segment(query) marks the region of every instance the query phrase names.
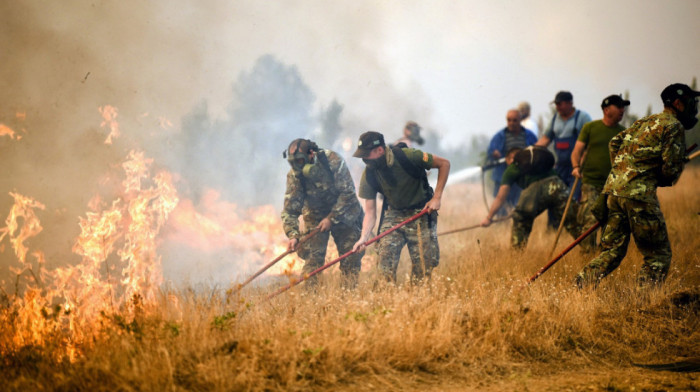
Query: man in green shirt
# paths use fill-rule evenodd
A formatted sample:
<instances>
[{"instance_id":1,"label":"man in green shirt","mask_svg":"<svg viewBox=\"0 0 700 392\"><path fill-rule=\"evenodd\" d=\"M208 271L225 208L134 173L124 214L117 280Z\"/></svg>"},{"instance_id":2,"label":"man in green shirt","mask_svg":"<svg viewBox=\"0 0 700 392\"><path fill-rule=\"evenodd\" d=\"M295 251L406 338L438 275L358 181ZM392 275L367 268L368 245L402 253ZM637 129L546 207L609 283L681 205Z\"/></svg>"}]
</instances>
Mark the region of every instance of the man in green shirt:
<instances>
[{"instance_id":1,"label":"man in green shirt","mask_svg":"<svg viewBox=\"0 0 700 392\"><path fill-rule=\"evenodd\" d=\"M507 167L503 175L497 196L493 203L487 216L480 224L484 227L490 226L494 216L505 201L513 184L519 185L523 191L512 215L513 224L511 238L511 246L516 249L525 249L535 218L547 209L556 221L560 221L566 205L569 190L554 168L554 155L544 147L538 146L530 146L524 149L515 148L508 151L506 158ZM566 230L575 238L578 236L575 214L569 209L565 223Z\"/></svg>"},{"instance_id":2,"label":"man in green shirt","mask_svg":"<svg viewBox=\"0 0 700 392\"><path fill-rule=\"evenodd\" d=\"M595 224L596 220L591 210L602 190L612 166L608 147L610 140L624 129L620 124L625 112L626 107L630 105L630 101L624 99L619 95L610 95L602 101L601 106L603 113L603 119L589 122L584 125L578 138L571 156L572 169L572 175L582 181L580 204L577 218L581 233ZM596 251L596 233L593 233L581 242L582 249L588 252Z\"/></svg>"},{"instance_id":3,"label":"man in green shirt","mask_svg":"<svg viewBox=\"0 0 700 392\"><path fill-rule=\"evenodd\" d=\"M387 148L382 133L369 131L360 136L357 150L352 156L362 158L366 165L359 186L359 197L364 200L364 215L361 237L353 246L353 251L363 251L377 219L376 197L379 192L384 195L383 206L385 212L378 231L383 232L426 209L429 213L382 238L379 242L379 268L384 277L391 282L395 282L397 269L402 248L406 244L412 261L412 280L417 281L430 276L432 269L439 264L439 250L437 238L437 211L440 207L442 194L449 174L450 164L448 160L416 149L399 147ZM433 168L438 168L437 184L434 192L428 183L425 171Z\"/></svg>"}]
</instances>

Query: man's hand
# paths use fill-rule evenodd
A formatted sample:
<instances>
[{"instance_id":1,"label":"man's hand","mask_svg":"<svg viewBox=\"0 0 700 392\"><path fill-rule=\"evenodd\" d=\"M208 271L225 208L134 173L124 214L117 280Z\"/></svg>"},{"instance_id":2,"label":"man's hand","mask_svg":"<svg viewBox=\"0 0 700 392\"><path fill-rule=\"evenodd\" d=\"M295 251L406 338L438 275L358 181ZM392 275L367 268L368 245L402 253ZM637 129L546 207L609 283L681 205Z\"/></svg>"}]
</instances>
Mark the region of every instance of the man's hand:
<instances>
[{"instance_id":1,"label":"man's hand","mask_svg":"<svg viewBox=\"0 0 700 392\"><path fill-rule=\"evenodd\" d=\"M492 220L488 217L487 217L481 222L481 226L484 227L488 227L492 222Z\"/></svg>"},{"instance_id":2,"label":"man's hand","mask_svg":"<svg viewBox=\"0 0 700 392\"><path fill-rule=\"evenodd\" d=\"M428 210L428 213L431 213L440 209L441 205L441 200L438 198L433 197L432 199L427 202L423 209L424 210Z\"/></svg>"},{"instance_id":3,"label":"man's hand","mask_svg":"<svg viewBox=\"0 0 700 392\"><path fill-rule=\"evenodd\" d=\"M581 172L580 167L574 167L571 173L573 176L581 180L582 176Z\"/></svg>"},{"instance_id":4,"label":"man's hand","mask_svg":"<svg viewBox=\"0 0 700 392\"><path fill-rule=\"evenodd\" d=\"M297 247L298 243L298 239L296 238L294 238L289 240L287 250L290 251L295 251Z\"/></svg>"},{"instance_id":5,"label":"man's hand","mask_svg":"<svg viewBox=\"0 0 700 392\"><path fill-rule=\"evenodd\" d=\"M320 223L318 224L317 228L319 228L321 232L324 232L329 230L332 224L330 219L327 217L323 219L322 219Z\"/></svg>"},{"instance_id":6,"label":"man's hand","mask_svg":"<svg viewBox=\"0 0 700 392\"><path fill-rule=\"evenodd\" d=\"M360 238L354 245L352 251L355 252L359 252L363 251L366 247L365 244L366 240L364 238Z\"/></svg>"},{"instance_id":7,"label":"man's hand","mask_svg":"<svg viewBox=\"0 0 700 392\"><path fill-rule=\"evenodd\" d=\"M502 156L499 150L494 150L492 154L492 156L496 159L500 159Z\"/></svg>"}]
</instances>

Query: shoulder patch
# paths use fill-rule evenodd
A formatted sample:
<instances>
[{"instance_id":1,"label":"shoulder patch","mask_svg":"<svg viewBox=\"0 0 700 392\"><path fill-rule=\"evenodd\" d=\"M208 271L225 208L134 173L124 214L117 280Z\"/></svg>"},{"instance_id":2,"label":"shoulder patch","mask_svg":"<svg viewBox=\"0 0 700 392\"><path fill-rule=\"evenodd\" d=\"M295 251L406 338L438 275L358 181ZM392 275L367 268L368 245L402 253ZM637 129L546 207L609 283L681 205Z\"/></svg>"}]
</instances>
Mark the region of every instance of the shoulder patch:
<instances>
[{"instance_id":1,"label":"shoulder patch","mask_svg":"<svg viewBox=\"0 0 700 392\"><path fill-rule=\"evenodd\" d=\"M429 161L429 157L428 153L424 152L423 153L423 161L427 163Z\"/></svg>"}]
</instances>

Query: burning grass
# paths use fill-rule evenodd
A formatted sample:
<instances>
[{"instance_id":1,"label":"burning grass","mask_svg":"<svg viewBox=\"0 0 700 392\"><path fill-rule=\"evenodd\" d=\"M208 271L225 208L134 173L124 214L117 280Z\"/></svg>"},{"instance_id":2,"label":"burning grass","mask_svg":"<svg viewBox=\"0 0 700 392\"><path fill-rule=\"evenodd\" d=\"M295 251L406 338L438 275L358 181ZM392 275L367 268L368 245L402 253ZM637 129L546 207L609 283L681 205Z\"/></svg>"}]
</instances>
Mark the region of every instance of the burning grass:
<instances>
[{"instance_id":1,"label":"burning grass","mask_svg":"<svg viewBox=\"0 0 700 392\"><path fill-rule=\"evenodd\" d=\"M697 207L700 201L695 188L700 182L700 170L689 168L676 187L659 192L675 255L670 274L663 287L637 290L634 279L642 261L633 244L624 263L595 290L578 290L572 285L574 275L591 258L576 249L529 287L523 288L523 281L545 264L555 234L545 230L543 217L537 220L526 252L516 254L508 249L509 222L441 237L441 263L431 281L421 286L379 284L375 269L363 273L357 291L339 290L337 267L325 272L315 292L301 285L268 301L264 300L274 287L248 287L239 294L214 288L208 291L164 287L153 299L144 299L136 292L118 306L106 306L88 323L82 323L79 341L64 322L63 312L78 311L39 302L32 320L17 322L32 299L46 293L40 290L24 292L22 299L6 294L0 298L0 372L1 390L339 390L521 390L525 389L620 390L698 390L700 385L694 373L660 373L635 367L632 363L660 363L700 357L700 270ZM480 204L463 202L480 198L478 185L461 185L449 188L440 218L441 231L480 221L484 214ZM18 328L31 328L32 323L44 323L40 340L17 342ZM402 284L408 269L404 260L400 269ZM572 240L563 234L559 249ZM364 262L371 264L374 256L369 251ZM74 347L75 355L67 355L66 347Z\"/></svg>"}]
</instances>

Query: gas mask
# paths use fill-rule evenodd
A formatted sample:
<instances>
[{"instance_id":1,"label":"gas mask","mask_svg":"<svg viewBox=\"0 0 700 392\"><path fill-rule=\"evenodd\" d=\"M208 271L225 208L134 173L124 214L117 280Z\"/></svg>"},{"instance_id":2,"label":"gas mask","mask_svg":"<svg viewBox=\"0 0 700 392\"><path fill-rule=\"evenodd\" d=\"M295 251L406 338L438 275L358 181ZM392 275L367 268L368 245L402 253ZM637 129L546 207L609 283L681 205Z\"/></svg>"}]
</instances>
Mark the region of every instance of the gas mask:
<instances>
[{"instance_id":1,"label":"gas mask","mask_svg":"<svg viewBox=\"0 0 700 392\"><path fill-rule=\"evenodd\" d=\"M311 163L308 154L298 151L296 153L287 155L287 160L290 165L295 172L301 173L306 165L308 165Z\"/></svg>"},{"instance_id":2,"label":"gas mask","mask_svg":"<svg viewBox=\"0 0 700 392\"><path fill-rule=\"evenodd\" d=\"M685 98L683 103L684 105L684 110L682 111L675 110L677 119L679 120L686 130L691 130L698 122L697 113L698 115L698 103L696 97Z\"/></svg>"},{"instance_id":3,"label":"gas mask","mask_svg":"<svg viewBox=\"0 0 700 392\"><path fill-rule=\"evenodd\" d=\"M314 165L315 159L309 156L311 151L318 151L317 145L312 141L304 139L296 139L290 143L288 149L283 152L283 157L286 158L293 171L302 174L306 165Z\"/></svg>"},{"instance_id":4,"label":"gas mask","mask_svg":"<svg viewBox=\"0 0 700 392\"><path fill-rule=\"evenodd\" d=\"M320 180L323 175L323 171L319 164L316 163L314 158L314 162L305 164L301 172L304 177L309 180Z\"/></svg>"}]
</instances>

